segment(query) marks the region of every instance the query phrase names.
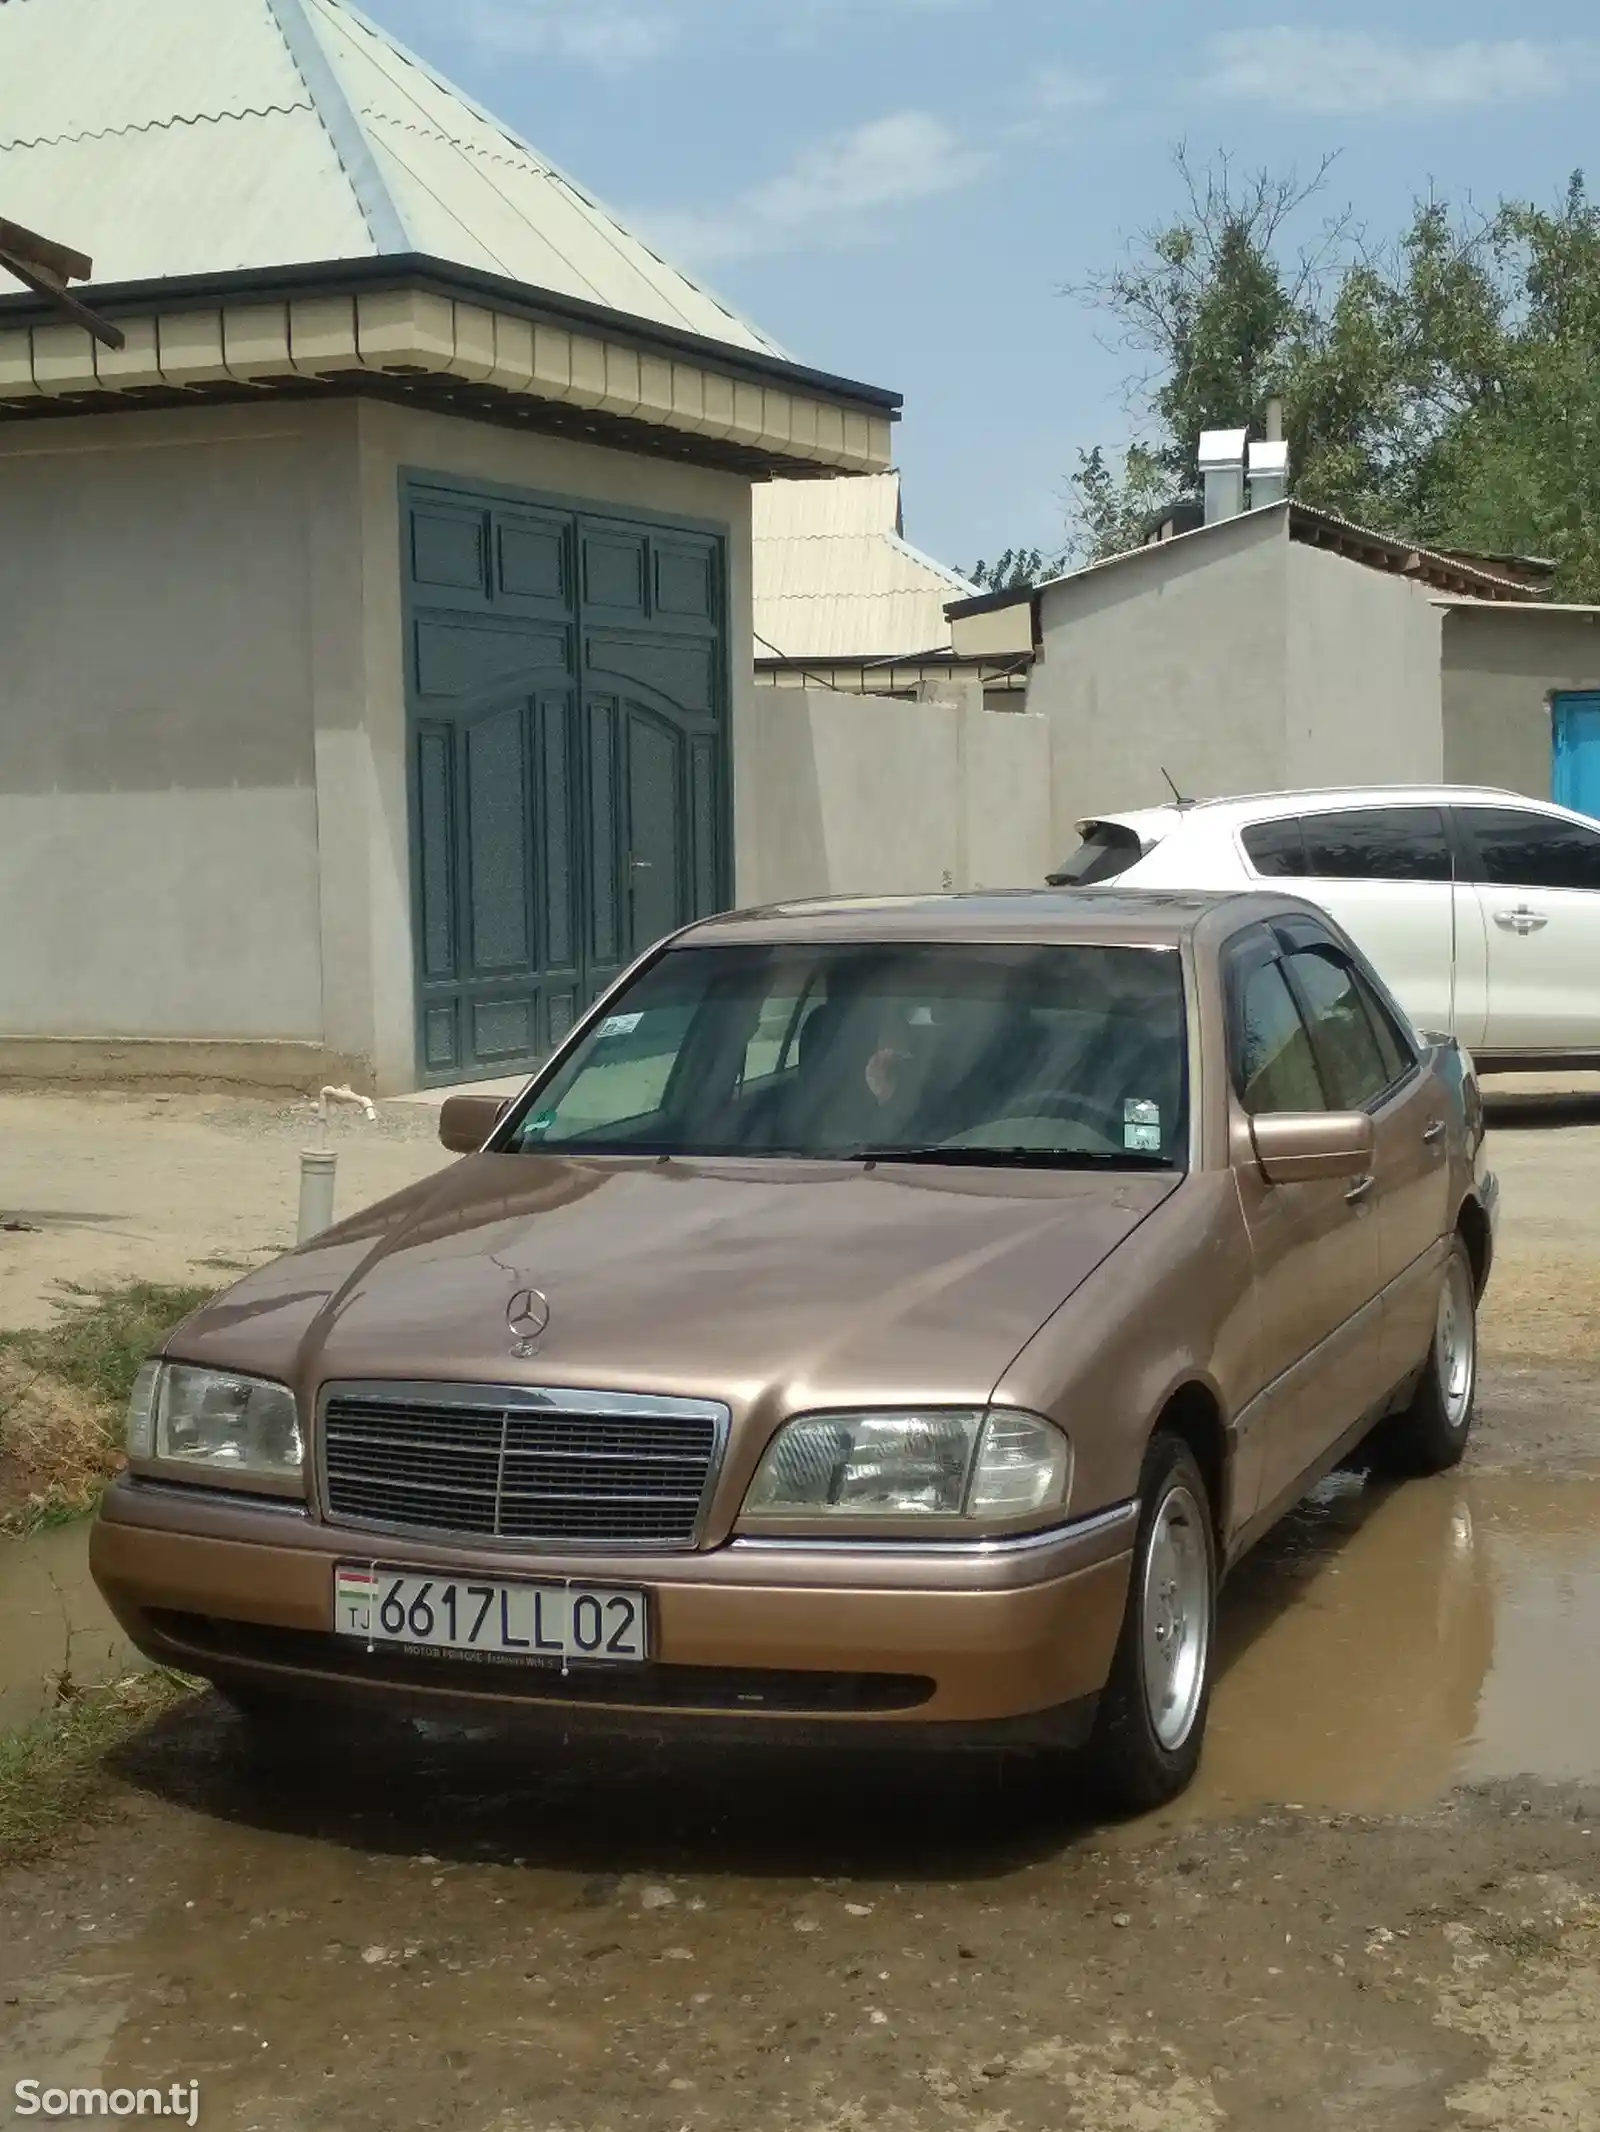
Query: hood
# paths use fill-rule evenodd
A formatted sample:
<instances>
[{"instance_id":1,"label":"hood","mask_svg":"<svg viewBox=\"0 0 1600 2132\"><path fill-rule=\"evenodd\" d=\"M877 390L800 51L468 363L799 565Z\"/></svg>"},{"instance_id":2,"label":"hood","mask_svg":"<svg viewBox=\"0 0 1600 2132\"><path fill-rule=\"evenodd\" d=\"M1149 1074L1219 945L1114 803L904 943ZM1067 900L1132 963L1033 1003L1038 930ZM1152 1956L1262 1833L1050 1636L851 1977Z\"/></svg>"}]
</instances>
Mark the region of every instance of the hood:
<instances>
[{"instance_id":1,"label":"hood","mask_svg":"<svg viewBox=\"0 0 1600 2132\"><path fill-rule=\"evenodd\" d=\"M983 1403L1014 1356L1058 1306L1182 1180L1166 1173L986 1172L907 1166L651 1162L487 1154L471 1157L250 1277L179 1327L167 1351L178 1358L287 1379L309 1400L328 1380L408 1378L615 1389L724 1399L739 1414L772 1401L786 1410L881 1400ZM511 1298L530 1287L547 1297L550 1322L532 1357L516 1358L506 1318Z\"/></svg>"}]
</instances>

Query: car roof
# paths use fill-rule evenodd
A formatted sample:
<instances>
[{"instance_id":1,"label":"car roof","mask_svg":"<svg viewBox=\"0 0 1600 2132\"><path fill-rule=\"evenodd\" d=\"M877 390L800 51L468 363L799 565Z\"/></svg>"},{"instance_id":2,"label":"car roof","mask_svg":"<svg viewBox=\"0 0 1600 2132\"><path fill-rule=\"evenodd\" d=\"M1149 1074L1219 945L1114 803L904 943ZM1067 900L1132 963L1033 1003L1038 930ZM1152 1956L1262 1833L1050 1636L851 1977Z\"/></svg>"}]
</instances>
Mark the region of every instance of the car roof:
<instances>
[{"instance_id":1,"label":"car roof","mask_svg":"<svg viewBox=\"0 0 1600 2132\"><path fill-rule=\"evenodd\" d=\"M1508 788L1458 785L1390 785L1270 791L1155 804L1147 808L1106 810L1087 815L1079 820L1080 831L1101 823L1138 829L1159 826L1169 831L1177 821L1199 818L1224 826L1306 812L1361 807L1412 805L1511 805L1558 815L1569 811Z\"/></svg>"},{"instance_id":2,"label":"car roof","mask_svg":"<svg viewBox=\"0 0 1600 2132\"><path fill-rule=\"evenodd\" d=\"M676 945L776 944L789 941L812 945L903 941L1008 944L1046 943L1175 946L1189 937L1214 913L1237 906L1239 922L1297 905L1299 900L1279 893L1244 891L1141 891L1108 887L961 892L941 894L815 899L731 912L699 921L676 936Z\"/></svg>"}]
</instances>

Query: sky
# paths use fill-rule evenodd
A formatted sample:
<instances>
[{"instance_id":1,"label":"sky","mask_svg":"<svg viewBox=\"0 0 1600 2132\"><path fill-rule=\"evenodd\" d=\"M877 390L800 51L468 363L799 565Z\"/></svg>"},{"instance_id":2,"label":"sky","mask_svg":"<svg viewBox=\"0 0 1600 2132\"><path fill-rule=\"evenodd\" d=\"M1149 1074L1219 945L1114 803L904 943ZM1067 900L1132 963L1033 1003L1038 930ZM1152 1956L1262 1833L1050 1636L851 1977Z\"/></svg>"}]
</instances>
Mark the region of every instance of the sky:
<instances>
[{"instance_id":1,"label":"sky","mask_svg":"<svg viewBox=\"0 0 1600 2132\"><path fill-rule=\"evenodd\" d=\"M897 445L908 538L958 568L1014 545L1061 545L1067 480L1082 449L1123 445L1138 424L1127 388L1141 361L1111 343L1109 321L1062 291L1116 261L1137 230L1170 218L1182 200L1171 152L1310 174L1325 154L1338 158L1305 227L1348 207L1373 241L1393 235L1419 192L1490 204L1506 194L1554 201L1574 169L1600 160L1600 24L1590 0L1548 0L1527 15L1484 0L1249 9L1230 0L661 0L364 0L369 12L804 363L905 394Z\"/></svg>"}]
</instances>

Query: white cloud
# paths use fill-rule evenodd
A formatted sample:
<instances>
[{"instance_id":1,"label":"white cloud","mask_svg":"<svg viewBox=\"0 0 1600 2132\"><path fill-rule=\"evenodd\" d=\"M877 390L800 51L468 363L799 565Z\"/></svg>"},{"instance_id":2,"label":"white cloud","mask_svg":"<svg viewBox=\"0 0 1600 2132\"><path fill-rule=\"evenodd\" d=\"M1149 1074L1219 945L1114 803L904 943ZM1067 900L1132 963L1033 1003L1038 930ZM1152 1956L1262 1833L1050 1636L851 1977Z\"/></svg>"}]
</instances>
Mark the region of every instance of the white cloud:
<instances>
[{"instance_id":1,"label":"white cloud","mask_svg":"<svg viewBox=\"0 0 1600 2132\"><path fill-rule=\"evenodd\" d=\"M1551 99L1600 74L1600 45L1518 38L1435 44L1410 43L1383 33L1278 26L1247 32L1231 32L1212 38L1207 48L1209 68L1200 86L1207 93L1317 113L1363 115L1397 112L1457 111L1479 106Z\"/></svg>"},{"instance_id":2,"label":"white cloud","mask_svg":"<svg viewBox=\"0 0 1600 2132\"><path fill-rule=\"evenodd\" d=\"M808 147L784 171L746 191L724 208L645 215L666 251L700 260L810 248L836 248L871 240L883 212L963 188L982 174L991 159L933 113L909 110L874 119Z\"/></svg>"},{"instance_id":3,"label":"white cloud","mask_svg":"<svg viewBox=\"0 0 1600 2132\"><path fill-rule=\"evenodd\" d=\"M821 35L835 33L841 20L872 8L889 15L932 17L978 12L989 0L780 0L678 0L445 0L462 32L480 51L506 59L551 55L612 70L654 59L696 30L724 36L736 20L748 29L754 14L759 30L770 34L781 45L812 45Z\"/></svg>"},{"instance_id":4,"label":"white cloud","mask_svg":"<svg viewBox=\"0 0 1600 2132\"><path fill-rule=\"evenodd\" d=\"M1109 93L1105 84L1098 79L1057 64L1047 64L1039 70L1028 87L1027 99L1034 109L1045 114L1062 113L1090 108L1105 102Z\"/></svg>"},{"instance_id":5,"label":"white cloud","mask_svg":"<svg viewBox=\"0 0 1600 2132\"><path fill-rule=\"evenodd\" d=\"M1017 99L1018 116L1008 130L1019 140L1044 139L1060 131L1061 121L1103 105L1109 98L1109 89L1101 79L1057 63L1045 63L1036 70Z\"/></svg>"},{"instance_id":6,"label":"white cloud","mask_svg":"<svg viewBox=\"0 0 1600 2132\"><path fill-rule=\"evenodd\" d=\"M647 8L627 5L624 0L468 0L460 15L460 26L474 46L495 57L511 59L548 54L610 70L638 64L658 56L675 41L678 27L662 0Z\"/></svg>"}]
</instances>

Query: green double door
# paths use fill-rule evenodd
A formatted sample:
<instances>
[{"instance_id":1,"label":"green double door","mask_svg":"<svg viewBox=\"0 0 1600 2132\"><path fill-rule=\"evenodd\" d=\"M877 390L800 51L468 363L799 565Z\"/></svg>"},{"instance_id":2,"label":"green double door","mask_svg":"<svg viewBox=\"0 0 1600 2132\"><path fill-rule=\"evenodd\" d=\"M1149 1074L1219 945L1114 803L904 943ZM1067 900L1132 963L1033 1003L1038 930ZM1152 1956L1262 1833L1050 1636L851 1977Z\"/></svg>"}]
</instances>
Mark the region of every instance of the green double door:
<instances>
[{"instance_id":1,"label":"green double door","mask_svg":"<svg viewBox=\"0 0 1600 2132\"><path fill-rule=\"evenodd\" d=\"M413 900L421 1080L438 1083L512 1073L538 1062L621 968L659 937L728 901L725 551L716 533L411 480L404 501Z\"/></svg>"}]
</instances>

